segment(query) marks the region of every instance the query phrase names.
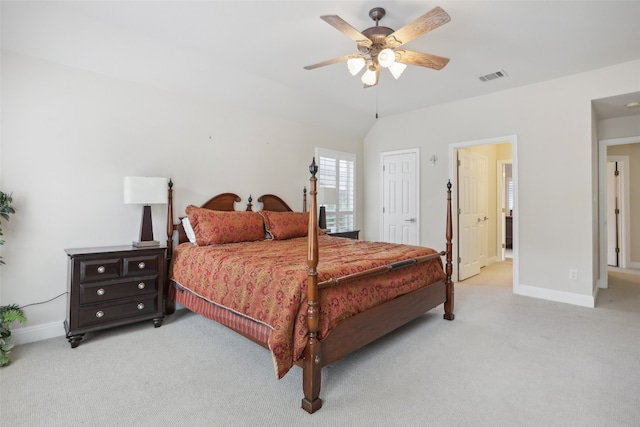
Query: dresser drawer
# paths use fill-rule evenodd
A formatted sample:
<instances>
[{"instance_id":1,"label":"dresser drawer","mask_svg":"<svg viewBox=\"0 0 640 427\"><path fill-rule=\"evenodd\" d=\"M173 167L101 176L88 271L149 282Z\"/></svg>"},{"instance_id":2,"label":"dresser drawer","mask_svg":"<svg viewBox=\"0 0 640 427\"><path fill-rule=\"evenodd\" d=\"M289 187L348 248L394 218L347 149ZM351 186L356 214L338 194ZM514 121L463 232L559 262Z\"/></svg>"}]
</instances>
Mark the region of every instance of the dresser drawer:
<instances>
[{"instance_id":1,"label":"dresser drawer","mask_svg":"<svg viewBox=\"0 0 640 427\"><path fill-rule=\"evenodd\" d=\"M107 324L116 320L128 318L133 318L146 315L151 315L158 312L157 300L154 296L148 297L132 301L116 304L103 304L86 307L82 307L78 310L79 320L79 328L101 324Z\"/></svg>"},{"instance_id":2,"label":"dresser drawer","mask_svg":"<svg viewBox=\"0 0 640 427\"><path fill-rule=\"evenodd\" d=\"M157 276L143 276L134 280L130 279L107 282L97 282L80 284L79 291L79 303L82 305L89 303L108 301L121 298L129 297L133 297L137 295L143 296L157 293L158 289L158 285Z\"/></svg>"},{"instance_id":3,"label":"dresser drawer","mask_svg":"<svg viewBox=\"0 0 640 427\"><path fill-rule=\"evenodd\" d=\"M125 256L123 259L123 276L146 275L157 273L159 270L159 264L162 260L156 255L140 255L136 256Z\"/></svg>"},{"instance_id":4,"label":"dresser drawer","mask_svg":"<svg viewBox=\"0 0 640 427\"><path fill-rule=\"evenodd\" d=\"M121 259L117 257L111 258L91 259L79 260L80 274L80 282L85 282L101 280L106 280L116 278L122 276L121 265Z\"/></svg>"},{"instance_id":5,"label":"dresser drawer","mask_svg":"<svg viewBox=\"0 0 640 427\"><path fill-rule=\"evenodd\" d=\"M154 327L159 327L164 319L166 275L166 247L136 247L127 245L101 247L64 249L68 256L67 315L64 324L67 338L72 348L77 347L84 338L86 333L120 326L141 321L152 320Z\"/></svg>"}]
</instances>

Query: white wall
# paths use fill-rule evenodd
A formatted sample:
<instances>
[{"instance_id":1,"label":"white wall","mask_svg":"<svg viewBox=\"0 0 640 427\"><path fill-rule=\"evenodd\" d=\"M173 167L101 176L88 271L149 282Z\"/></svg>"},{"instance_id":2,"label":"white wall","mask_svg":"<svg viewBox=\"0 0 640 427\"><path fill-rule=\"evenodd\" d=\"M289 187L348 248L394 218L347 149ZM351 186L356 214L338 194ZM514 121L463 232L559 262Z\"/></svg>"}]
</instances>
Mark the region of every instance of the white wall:
<instances>
[{"instance_id":1,"label":"white wall","mask_svg":"<svg viewBox=\"0 0 640 427\"><path fill-rule=\"evenodd\" d=\"M517 159L518 165L519 234L516 238L519 254L519 282L514 286L525 294L588 306L594 304L594 255L593 221L597 219L597 180L593 179L594 141L591 106L591 100L624 93L636 92L640 87L640 60L615 66L408 113L379 119L365 139L364 147L366 164L365 179L367 183L380 183L379 157L383 151L420 147L421 164L428 165L428 159L432 154L447 160L449 144L516 134L518 143ZM423 168L421 200L423 204L421 211L423 223L421 241L426 245L444 249L445 184L449 176L449 161L440 161L436 167ZM374 239L379 230L380 192L378 187L367 185L365 191L365 234ZM569 280L569 269L578 269L578 280Z\"/></svg>"},{"instance_id":2,"label":"white wall","mask_svg":"<svg viewBox=\"0 0 640 427\"><path fill-rule=\"evenodd\" d=\"M181 214L188 203L198 204L221 192L235 192L243 198L243 207L250 193L258 209L257 197L265 193L277 193L296 210L302 210L302 189L309 184L308 168L316 146L354 152L362 159L362 139L242 109L225 107L224 99L217 105L49 62L3 51L2 60L2 112L0 182L3 191L12 192L17 214L4 226L6 243L1 252L7 265L0 268L0 304L16 303L24 305L49 299L66 291L67 261L64 248L128 244L139 237L141 206L123 204L123 176L170 176L175 182L175 215ZM61 297L52 302L27 308L25 312L29 320L24 331L16 324L15 343L30 340L25 331L40 331L41 336L62 335L67 298ZM154 233L157 240L165 240L166 206L153 206Z\"/></svg>"},{"instance_id":3,"label":"white wall","mask_svg":"<svg viewBox=\"0 0 640 427\"><path fill-rule=\"evenodd\" d=\"M137 238L140 222L140 207L122 204L122 178L127 175L171 176L175 181L176 215L189 203L199 203L219 192L235 192L246 200L249 194L278 193L296 209L300 209L300 190L309 183L307 167L316 146L358 153L359 158L358 219L365 237L375 239L379 233L380 191L380 152L420 146L422 173L421 243L438 248L444 246L445 184L449 176L449 144L516 134L518 139L520 288L541 297L587 305L594 298L593 231L597 191L593 183L593 144L597 139L591 113L591 100L640 90L640 61L389 117L381 117L363 143L357 137L332 132L296 122L227 106L223 99L215 105L141 85L3 51L2 60L2 111L0 184L3 191L13 192L17 213L5 227L6 242L1 252L7 264L0 269L0 304L16 303L23 305L46 300L66 291L66 258L63 248L125 244ZM28 331L41 331L41 338L61 333L66 306L64 297L46 304L26 308L29 322L15 333L15 342L29 339ZM155 234L159 239L164 236L165 209L154 207ZM579 269L578 281L568 280L569 268ZM440 159L435 168L427 161L433 153Z\"/></svg>"},{"instance_id":4,"label":"white wall","mask_svg":"<svg viewBox=\"0 0 640 427\"><path fill-rule=\"evenodd\" d=\"M640 135L640 116L630 116L608 119L598 120L597 123L598 129L597 134L599 140L613 139L620 138L631 137Z\"/></svg>"}]
</instances>

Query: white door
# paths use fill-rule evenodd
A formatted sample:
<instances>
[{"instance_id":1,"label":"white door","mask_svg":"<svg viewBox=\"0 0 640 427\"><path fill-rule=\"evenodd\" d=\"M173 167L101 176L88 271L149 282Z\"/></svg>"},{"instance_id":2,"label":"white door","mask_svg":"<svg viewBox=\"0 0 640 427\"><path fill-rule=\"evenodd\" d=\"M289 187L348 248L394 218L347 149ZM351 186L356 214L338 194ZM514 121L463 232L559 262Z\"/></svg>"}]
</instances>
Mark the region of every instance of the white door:
<instances>
[{"instance_id":1,"label":"white door","mask_svg":"<svg viewBox=\"0 0 640 427\"><path fill-rule=\"evenodd\" d=\"M419 245L418 227L418 151L411 152L383 153L382 157L383 167L383 191L382 240L386 242Z\"/></svg>"},{"instance_id":2,"label":"white door","mask_svg":"<svg viewBox=\"0 0 640 427\"><path fill-rule=\"evenodd\" d=\"M499 235L500 235L498 252L500 253L499 261L504 261L506 257L506 228L507 192L506 163L499 163L498 175L499 179L498 188L499 201L498 212L499 219L498 226L500 230Z\"/></svg>"},{"instance_id":3,"label":"white door","mask_svg":"<svg viewBox=\"0 0 640 427\"><path fill-rule=\"evenodd\" d=\"M479 231L478 252L478 256L480 267L485 267L487 264L488 254L487 256L488 246L488 226L489 222L488 209L488 192L487 188L488 182L488 161L486 157L478 154L477 156L478 176L478 214L479 219L478 223Z\"/></svg>"},{"instance_id":4,"label":"white door","mask_svg":"<svg viewBox=\"0 0 640 427\"><path fill-rule=\"evenodd\" d=\"M480 268L486 265L487 241L487 161L486 157L472 151L460 149L458 153L458 184L459 228L458 232L459 240L459 276L458 280L463 280L480 273Z\"/></svg>"},{"instance_id":5,"label":"white door","mask_svg":"<svg viewBox=\"0 0 640 427\"><path fill-rule=\"evenodd\" d=\"M620 226L619 215L619 191L617 167L617 162L613 161L607 161L607 227L608 265L619 267L620 236L619 231Z\"/></svg>"}]
</instances>

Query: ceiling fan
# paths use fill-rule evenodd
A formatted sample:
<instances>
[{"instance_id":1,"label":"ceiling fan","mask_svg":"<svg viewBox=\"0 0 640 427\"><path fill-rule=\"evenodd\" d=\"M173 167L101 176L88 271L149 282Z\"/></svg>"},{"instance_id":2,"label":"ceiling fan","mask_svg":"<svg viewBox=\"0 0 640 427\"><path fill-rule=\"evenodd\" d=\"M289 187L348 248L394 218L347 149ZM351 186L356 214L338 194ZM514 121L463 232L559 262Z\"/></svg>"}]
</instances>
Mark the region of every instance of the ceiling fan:
<instances>
[{"instance_id":1,"label":"ceiling fan","mask_svg":"<svg viewBox=\"0 0 640 427\"><path fill-rule=\"evenodd\" d=\"M377 85L379 78L380 68L388 68L396 80L401 75L407 65L417 65L437 70L441 69L449 62L449 58L398 48L406 43L450 21L450 16L438 6L396 31L390 28L377 25L386 13L384 8L377 7L370 10L369 16L377 24L360 32L337 15L325 15L320 18L356 42L359 53L344 56L304 67L309 70L340 62L347 61L348 68L352 75L357 75L366 65L366 69L361 78L365 88Z\"/></svg>"}]
</instances>

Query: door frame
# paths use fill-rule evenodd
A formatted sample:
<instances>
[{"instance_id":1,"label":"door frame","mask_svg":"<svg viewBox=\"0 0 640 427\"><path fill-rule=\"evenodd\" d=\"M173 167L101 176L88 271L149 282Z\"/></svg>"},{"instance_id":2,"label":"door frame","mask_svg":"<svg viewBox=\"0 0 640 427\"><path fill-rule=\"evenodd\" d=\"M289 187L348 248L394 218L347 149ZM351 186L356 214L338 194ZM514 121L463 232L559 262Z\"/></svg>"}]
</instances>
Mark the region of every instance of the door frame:
<instances>
[{"instance_id":1,"label":"door frame","mask_svg":"<svg viewBox=\"0 0 640 427\"><path fill-rule=\"evenodd\" d=\"M493 145L497 144L510 143L512 148L512 175L514 192L513 209L514 213L513 228L513 293L519 293L519 221L520 217L518 208L519 204L518 153L517 135L506 135L508 136L458 142L449 144L449 170L448 175L453 185L452 206L452 211L453 241L457 243L458 237L458 206L457 195L458 191L457 172L457 150L462 148L485 145ZM452 256L453 262L453 273L452 277L458 277L458 245L454 244Z\"/></svg>"},{"instance_id":2,"label":"door frame","mask_svg":"<svg viewBox=\"0 0 640 427\"><path fill-rule=\"evenodd\" d=\"M598 285L599 288L608 288L608 240L606 223L607 219L606 207L607 201L607 185L606 170L608 158L607 149L610 146L632 144L640 142L640 136L630 137L598 140L598 225L599 249L598 254L599 258ZM627 175L626 182L622 182L624 194L621 196L629 201L630 182L628 180L628 173L624 173L623 180ZM627 268L631 267L630 263L623 259L620 265L626 265ZM625 222L630 219L629 212L623 213ZM624 247L625 257L629 256L629 248ZM629 203L625 203L624 210L628 209ZM628 224L622 225L628 230ZM623 244L628 244L628 238Z\"/></svg>"},{"instance_id":3,"label":"door frame","mask_svg":"<svg viewBox=\"0 0 640 427\"><path fill-rule=\"evenodd\" d=\"M380 205L381 218L379 232L380 240L382 240L384 236L384 200L385 195L384 174L383 170L385 157L388 156L406 154L416 154L416 172L415 177L416 181L415 185L416 215L416 237L417 235L416 245L420 246L421 236L420 232L421 228L420 202L421 182L420 173L421 169L420 164L420 150L418 146L414 148L381 152L380 157L380 188L381 190Z\"/></svg>"},{"instance_id":4,"label":"door frame","mask_svg":"<svg viewBox=\"0 0 640 427\"><path fill-rule=\"evenodd\" d=\"M500 226L497 227L498 233L497 243L498 247L496 253L499 254L498 261L499 262L505 261L506 257L506 190L505 192L506 184L505 169L506 165L512 165L512 159L497 160L497 173L499 178L497 181L497 193L500 198L500 200L496 210L496 218L500 218Z\"/></svg>"}]
</instances>

